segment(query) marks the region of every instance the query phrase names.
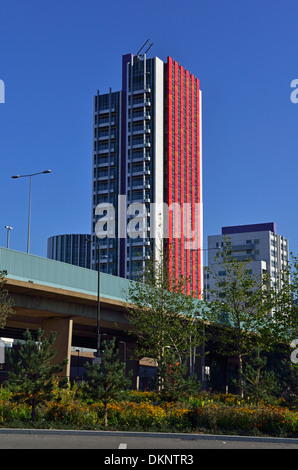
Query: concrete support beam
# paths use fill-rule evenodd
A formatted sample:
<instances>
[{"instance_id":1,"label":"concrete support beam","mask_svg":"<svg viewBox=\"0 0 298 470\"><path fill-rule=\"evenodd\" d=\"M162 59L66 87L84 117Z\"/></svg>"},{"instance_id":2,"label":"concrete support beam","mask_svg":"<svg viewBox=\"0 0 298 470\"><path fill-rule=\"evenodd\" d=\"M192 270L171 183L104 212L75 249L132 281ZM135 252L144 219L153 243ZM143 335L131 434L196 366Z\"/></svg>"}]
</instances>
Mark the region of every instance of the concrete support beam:
<instances>
[{"instance_id":1,"label":"concrete support beam","mask_svg":"<svg viewBox=\"0 0 298 470\"><path fill-rule=\"evenodd\" d=\"M57 364L63 361L66 356L68 360L67 364L60 373L58 377L67 377L69 380L70 374L71 351L71 347L73 324L73 320L70 318L52 318L43 320L42 325L46 337L49 338L51 332L56 332L56 339L54 345L54 349L56 349L57 353L52 361Z\"/></svg>"},{"instance_id":2,"label":"concrete support beam","mask_svg":"<svg viewBox=\"0 0 298 470\"><path fill-rule=\"evenodd\" d=\"M132 356L133 351L135 347L135 343L126 343L126 373L131 370L133 371L132 382L132 389L135 390L139 390L139 360L133 359Z\"/></svg>"}]
</instances>

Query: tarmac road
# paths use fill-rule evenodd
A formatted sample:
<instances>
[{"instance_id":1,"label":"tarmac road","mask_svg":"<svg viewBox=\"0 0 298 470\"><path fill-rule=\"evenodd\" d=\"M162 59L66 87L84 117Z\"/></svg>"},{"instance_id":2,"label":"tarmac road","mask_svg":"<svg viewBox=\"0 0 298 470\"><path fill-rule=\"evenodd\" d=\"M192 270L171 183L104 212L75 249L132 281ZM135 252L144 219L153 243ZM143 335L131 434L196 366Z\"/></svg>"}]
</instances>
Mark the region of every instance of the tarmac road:
<instances>
[{"instance_id":1,"label":"tarmac road","mask_svg":"<svg viewBox=\"0 0 298 470\"><path fill-rule=\"evenodd\" d=\"M121 454L129 455L129 450L164 450L169 451L173 450L172 454L183 454L184 450L194 451L201 449L298 449L298 439L268 438L233 436L226 436L183 434L146 433L89 431L35 430L0 429L0 449L100 449L117 451L117 455ZM111 455L110 451L104 455Z\"/></svg>"}]
</instances>

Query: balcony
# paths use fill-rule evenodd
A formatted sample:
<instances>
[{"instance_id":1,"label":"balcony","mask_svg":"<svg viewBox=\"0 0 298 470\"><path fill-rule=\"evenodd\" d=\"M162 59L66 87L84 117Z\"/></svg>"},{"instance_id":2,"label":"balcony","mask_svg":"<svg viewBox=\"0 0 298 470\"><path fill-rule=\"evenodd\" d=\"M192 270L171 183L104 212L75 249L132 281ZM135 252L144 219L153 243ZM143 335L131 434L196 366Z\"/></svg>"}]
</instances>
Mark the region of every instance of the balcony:
<instances>
[{"instance_id":1,"label":"balcony","mask_svg":"<svg viewBox=\"0 0 298 470\"><path fill-rule=\"evenodd\" d=\"M110 179L110 180L115 179L115 177L114 173L110 173L110 175L106 174L107 175L99 175L97 179L98 181L102 181Z\"/></svg>"},{"instance_id":2,"label":"balcony","mask_svg":"<svg viewBox=\"0 0 298 470\"><path fill-rule=\"evenodd\" d=\"M146 88L142 88L135 90L133 90L133 95L139 94L142 93L151 93L151 89L148 85Z\"/></svg>"},{"instance_id":3,"label":"balcony","mask_svg":"<svg viewBox=\"0 0 298 470\"><path fill-rule=\"evenodd\" d=\"M128 158L129 162L145 162L143 161L150 162L151 160L150 153L148 152L132 152L132 156ZM145 148L144 146L140 148Z\"/></svg>"},{"instance_id":4,"label":"balcony","mask_svg":"<svg viewBox=\"0 0 298 470\"><path fill-rule=\"evenodd\" d=\"M150 134L151 132L151 131L150 127L146 126L147 127L143 127L139 129L134 129L133 127L132 131L130 131L129 130L128 135L132 136L133 135Z\"/></svg>"},{"instance_id":5,"label":"balcony","mask_svg":"<svg viewBox=\"0 0 298 470\"><path fill-rule=\"evenodd\" d=\"M100 136L99 135L98 140L101 141L108 140L109 138L111 139L115 139L115 134L106 134L108 135Z\"/></svg>"},{"instance_id":6,"label":"balcony","mask_svg":"<svg viewBox=\"0 0 298 470\"><path fill-rule=\"evenodd\" d=\"M131 149L146 148L150 148L151 146L150 142L148 141L140 141L142 142L136 141L138 142L133 142L132 145L129 145L128 148Z\"/></svg>"},{"instance_id":7,"label":"balcony","mask_svg":"<svg viewBox=\"0 0 298 470\"><path fill-rule=\"evenodd\" d=\"M151 106L151 101L145 98L146 99L141 100L137 102L133 102L133 104L131 105L128 106L133 108L133 109L141 107L144 107Z\"/></svg>"},{"instance_id":8,"label":"balcony","mask_svg":"<svg viewBox=\"0 0 298 470\"><path fill-rule=\"evenodd\" d=\"M108 152L112 153L115 152L115 148L112 146L110 147L105 147L107 148L97 150L97 153L99 154L110 153Z\"/></svg>"},{"instance_id":9,"label":"balcony","mask_svg":"<svg viewBox=\"0 0 298 470\"><path fill-rule=\"evenodd\" d=\"M107 114L111 112L111 113L116 111L115 108L116 107L111 107L113 108L107 108L99 109L97 112L97 114L101 115L102 114Z\"/></svg>"},{"instance_id":10,"label":"balcony","mask_svg":"<svg viewBox=\"0 0 298 470\"><path fill-rule=\"evenodd\" d=\"M255 256L253 254L237 255L233 255L232 253L231 258L235 258L238 261L251 261L255 260Z\"/></svg>"},{"instance_id":11,"label":"balcony","mask_svg":"<svg viewBox=\"0 0 298 470\"><path fill-rule=\"evenodd\" d=\"M248 244L235 245L231 245L230 249L231 249L232 252L246 251L250 251L254 249L254 245L252 244L246 243Z\"/></svg>"},{"instance_id":12,"label":"balcony","mask_svg":"<svg viewBox=\"0 0 298 470\"><path fill-rule=\"evenodd\" d=\"M108 121L98 123L98 127L102 128L103 127L108 127L109 125L114 126L116 125L116 123L114 119L110 119L112 120L106 120Z\"/></svg>"},{"instance_id":13,"label":"balcony","mask_svg":"<svg viewBox=\"0 0 298 470\"><path fill-rule=\"evenodd\" d=\"M150 176L151 172L149 169L144 169L146 170L142 169L142 170L139 169L135 171L129 171L128 173L128 177L135 176L141 176L146 175Z\"/></svg>"},{"instance_id":14,"label":"balcony","mask_svg":"<svg viewBox=\"0 0 298 470\"><path fill-rule=\"evenodd\" d=\"M129 120L132 119L133 122L144 120L150 120L151 118L151 114L145 111L143 113L141 112L137 113L133 113L131 116L131 118L128 118Z\"/></svg>"},{"instance_id":15,"label":"balcony","mask_svg":"<svg viewBox=\"0 0 298 470\"><path fill-rule=\"evenodd\" d=\"M131 186L131 189L134 190L150 189L150 184L145 182L141 183L138 183Z\"/></svg>"},{"instance_id":16,"label":"balcony","mask_svg":"<svg viewBox=\"0 0 298 470\"><path fill-rule=\"evenodd\" d=\"M98 160L98 163L94 166L99 167L110 166L114 166L115 164L114 160L112 159L107 159L103 160Z\"/></svg>"}]
</instances>

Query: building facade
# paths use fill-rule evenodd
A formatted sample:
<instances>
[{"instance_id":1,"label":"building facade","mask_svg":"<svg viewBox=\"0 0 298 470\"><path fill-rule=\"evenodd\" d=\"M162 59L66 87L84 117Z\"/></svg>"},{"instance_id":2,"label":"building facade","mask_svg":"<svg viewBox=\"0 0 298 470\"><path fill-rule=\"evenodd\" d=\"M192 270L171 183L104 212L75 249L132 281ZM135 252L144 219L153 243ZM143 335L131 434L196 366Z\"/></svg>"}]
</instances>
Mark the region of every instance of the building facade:
<instances>
[{"instance_id":1,"label":"building facade","mask_svg":"<svg viewBox=\"0 0 298 470\"><path fill-rule=\"evenodd\" d=\"M280 282L279 275L280 271L285 268L289 260L289 246L288 239L278 234L275 223L260 223L262 224L242 225L238 226L222 227L222 233L219 235L208 236L208 264L209 268L214 270L218 276L224 276L225 273L220 263L220 256L217 256L228 240L230 244L231 255L240 261L249 261L248 268L251 274L260 278L267 272L270 276L272 286L280 287L279 282ZM205 271L205 291L207 299L211 297L207 292L214 287L214 280Z\"/></svg>"},{"instance_id":2,"label":"building facade","mask_svg":"<svg viewBox=\"0 0 298 470\"><path fill-rule=\"evenodd\" d=\"M119 276L120 254L118 243L118 225L117 223L115 236L98 240L95 236L95 231L97 216L96 209L98 205L105 204L111 204L118 212L118 194L120 194L121 137L121 92L112 93L111 88L108 94L99 95L99 90L94 98L94 133L93 144L92 207L92 240L101 244L101 271ZM98 269L98 251L93 243L91 260L93 269Z\"/></svg>"},{"instance_id":3,"label":"building facade","mask_svg":"<svg viewBox=\"0 0 298 470\"><path fill-rule=\"evenodd\" d=\"M170 57L164 62L157 57L149 58L144 55L125 54L122 59L122 90L94 96L93 184L92 205L92 240L101 245L100 269L108 273L132 279L137 278L144 268L148 259L157 256L157 245L161 245L169 255L169 269L175 281L181 274L186 280L186 292L200 296L202 285L202 147L201 117L202 103L199 80ZM92 261L93 270L98 268L97 249L93 244Z\"/></svg>"},{"instance_id":4,"label":"building facade","mask_svg":"<svg viewBox=\"0 0 298 470\"><path fill-rule=\"evenodd\" d=\"M82 267L87 268L91 268L91 256L90 243L86 242L86 238L90 240L91 236L90 234L64 234L50 237L47 242L47 258L54 260L63 262Z\"/></svg>"}]
</instances>

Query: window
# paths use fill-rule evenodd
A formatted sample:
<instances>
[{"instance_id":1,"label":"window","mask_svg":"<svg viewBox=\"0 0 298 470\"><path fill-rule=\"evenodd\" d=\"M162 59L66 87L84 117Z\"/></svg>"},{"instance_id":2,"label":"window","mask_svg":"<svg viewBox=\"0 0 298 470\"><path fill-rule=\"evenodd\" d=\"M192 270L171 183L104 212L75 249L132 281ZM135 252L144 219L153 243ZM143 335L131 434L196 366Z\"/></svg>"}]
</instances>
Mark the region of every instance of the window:
<instances>
[{"instance_id":1,"label":"window","mask_svg":"<svg viewBox=\"0 0 298 470\"><path fill-rule=\"evenodd\" d=\"M107 143L99 143L98 148L99 152L101 150L107 150L109 148L109 144Z\"/></svg>"},{"instance_id":2,"label":"window","mask_svg":"<svg viewBox=\"0 0 298 470\"><path fill-rule=\"evenodd\" d=\"M133 165L132 170L135 173L139 172L143 172L144 170L144 163L143 162Z\"/></svg>"},{"instance_id":3,"label":"window","mask_svg":"<svg viewBox=\"0 0 298 470\"><path fill-rule=\"evenodd\" d=\"M141 186L144 184L144 180L143 177L134 177L136 178L132 178L132 186Z\"/></svg>"},{"instance_id":4,"label":"window","mask_svg":"<svg viewBox=\"0 0 298 470\"><path fill-rule=\"evenodd\" d=\"M98 176L99 178L104 177L108 177L108 169L100 169L98 172Z\"/></svg>"},{"instance_id":5,"label":"window","mask_svg":"<svg viewBox=\"0 0 298 470\"><path fill-rule=\"evenodd\" d=\"M108 137L109 135L109 131L107 130L100 130L98 134L99 139L101 137Z\"/></svg>"},{"instance_id":6,"label":"window","mask_svg":"<svg viewBox=\"0 0 298 470\"><path fill-rule=\"evenodd\" d=\"M108 183L106 182L102 182L98 184L98 190L100 191L109 189L108 188Z\"/></svg>"},{"instance_id":7,"label":"window","mask_svg":"<svg viewBox=\"0 0 298 470\"><path fill-rule=\"evenodd\" d=\"M133 138L133 145L140 145L144 144L144 137L136 137L138 138Z\"/></svg>"},{"instance_id":8,"label":"window","mask_svg":"<svg viewBox=\"0 0 298 470\"><path fill-rule=\"evenodd\" d=\"M98 123L101 124L108 123L109 121L109 117L107 116L103 116L98 118Z\"/></svg>"},{"instance_id":9,"label":"window","mask_svg":"<svg viewBox=\"0 0 298 470\"><path fill-rule=\"evenodd\" d=\"M145 197L143 195L143 191L133 191L132 194L132 200L141 200Z\"/></svg>"}]
</instances>

